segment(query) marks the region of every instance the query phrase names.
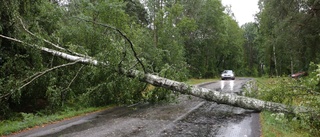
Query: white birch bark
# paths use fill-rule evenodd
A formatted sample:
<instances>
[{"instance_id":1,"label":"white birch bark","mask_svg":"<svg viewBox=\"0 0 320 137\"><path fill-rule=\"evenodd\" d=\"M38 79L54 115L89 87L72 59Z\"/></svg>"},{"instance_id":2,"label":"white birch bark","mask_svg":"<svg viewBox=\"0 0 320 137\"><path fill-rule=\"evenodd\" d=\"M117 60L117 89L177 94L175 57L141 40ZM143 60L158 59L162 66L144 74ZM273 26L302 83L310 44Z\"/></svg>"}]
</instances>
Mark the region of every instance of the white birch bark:
<instances>
[{"instance_id":1,"label":"white birch bark","mask_svg":"<svg viewBox=\"0 0 320 137\"><path fill-rule=\"evenodd\" d=\"M273 45L273 56L274 60L275 70L276 76L278 76L277 65L276 51L276 48L274 44Z\"/></svg>"},{"instance_id":2,"label":"white birch bark","mask_svg":"<svg viewBox=\"0 0 320 137\"><path fill-rule=\"evenodd\" d=\"M63 52L61 52L47 48L43 47L39 47L39 49L47 53L49 53L53 55L54 56L55 56L71 61L76 61L80 63L86 64L90 65L89 64L97 66L98 65L103 64L101 65L105 65L109 62L99 62L96 60L88 56L89 57L81 57L73 55L68 54Z\"/></svg>"}]
</instances>

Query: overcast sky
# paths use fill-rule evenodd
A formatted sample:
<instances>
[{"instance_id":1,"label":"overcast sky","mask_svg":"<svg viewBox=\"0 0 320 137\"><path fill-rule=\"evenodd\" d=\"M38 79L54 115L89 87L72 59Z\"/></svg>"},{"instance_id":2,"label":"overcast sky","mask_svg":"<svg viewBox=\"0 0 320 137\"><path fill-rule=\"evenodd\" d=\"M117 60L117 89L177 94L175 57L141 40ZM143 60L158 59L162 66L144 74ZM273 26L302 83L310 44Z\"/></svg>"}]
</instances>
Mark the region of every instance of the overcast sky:
<instances>
[{"instance_id":1,"label":"overcast sky","mask_svg":"<svg viewBox=\"0 0 320 137\"><path fill-rule=\"evenodd\" d=\"M240 26L248 22L254 22L254 13L255 15L258 11L258 0L222 0L222 4L225 5L231 5L231 9L235 16L237 21Z\"/></svg>"}]
</instances>

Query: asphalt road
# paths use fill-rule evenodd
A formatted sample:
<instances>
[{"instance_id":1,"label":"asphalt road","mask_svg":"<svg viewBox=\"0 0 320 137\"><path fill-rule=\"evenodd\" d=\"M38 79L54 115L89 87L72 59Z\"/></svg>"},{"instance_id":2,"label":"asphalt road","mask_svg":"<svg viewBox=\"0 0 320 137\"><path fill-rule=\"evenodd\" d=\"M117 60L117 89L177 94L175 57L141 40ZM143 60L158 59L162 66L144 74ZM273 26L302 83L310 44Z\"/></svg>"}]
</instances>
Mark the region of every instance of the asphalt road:
<instances>
[{"instance_id":1,"label":"asphalt road","mask_svg":"<svg viewBox=\"0 0 320 137\"><path fill-rule=\"evenodd\" d=\"M180 95L176 102L172 103L158 104L139 104L128 107L118 107L100 112L81 117L79 117L46 126L33 129L28 131L13 135L11 137L29 137L50 136L54 137L58 136L65 137L120 137L118 136L127 137L144 137L173 136L201 136L234 137L260 137L260 131L259 114L253 112L253 111L231 106L209 102L199 98L187 95ZM199 85L199 86L225 92L240 94L244 83L246 83L249 79L243 78L239 78L235 80L227 80Z\"/></svg>"}]
</instances>

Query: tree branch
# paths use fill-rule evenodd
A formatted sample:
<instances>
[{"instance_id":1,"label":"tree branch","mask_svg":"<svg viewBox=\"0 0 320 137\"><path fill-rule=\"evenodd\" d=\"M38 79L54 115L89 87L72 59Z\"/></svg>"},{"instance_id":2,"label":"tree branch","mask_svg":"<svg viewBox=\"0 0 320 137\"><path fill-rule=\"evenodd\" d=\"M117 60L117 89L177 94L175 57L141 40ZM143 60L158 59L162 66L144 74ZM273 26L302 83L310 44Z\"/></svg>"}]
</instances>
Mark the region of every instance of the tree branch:
<instances>
[{"instance_id":1,"label":"tree branch","mask_svg":"<svg viewBox=\"0 0 320 137\"><path fill-rule=\"evenodd\" d=\"M68 89L74 81L84 66L85 65L82 65L79 70L78 70L76 74L68 85L64 90L64 91Z\"/></svg>"},{"instance_id":2,"label":"tree branch","mask_svg":"<svg viewBox=\"0 0 320 137\"><path fill-rule=\"evenodd\" d=\"M0 99L10 96L11 94L9 91L8 93L1 96L0 95Z\"/></svg>"},{"instance_id":3,"label":"tree branch","mask_svg":"<svg viewBox=\"0 0 320 137\"><path fill-rule=\"evenodd\" d=\"M39 39L49 44L49 45L53 45L52 46L63 51L66 51L72 54L83 57L86 57L86 55L85 55L71 51L72 50L66 49L64 48L59 46L59 45L53 43L43 38L41 38L28 30L23 22L21 18L19 18L21 24L24 30L32 36L37 38L38 39Z\"/></svg>"},{"instance_id":4,"label":"tree branch","mask_svg":"<svg viewBox=\"0 0 320 137\"><path fill-rule=\"evenodd\" d=\"M38 78L49 72L54 70L57 69L68 66L73 65L79 62L80 61L73 61L75 62L71 62L57 66L54 67L41 72L38 72L22 81L22 83L26 82L23 86L22 84L22 86L17 89L20 90L31 83ZM7 97L13 94L13 92L8 92L7 94L0 96L0 99ZM77 74L72 81L73 81L78 74L79 72ZM72 84L70 83L68 87ZM30 79L32 80L29 81L28 80ZM81 68L82 70L83 65ZM26 81L27 81L29 82L27 82Z\"/></svg>"},{"instance_id":5,"label":"tree branch","mask_svg":"<svg viewBox=\"0 0 320 137\"><path fill-rule=\"evenodd\" d=\"M32 82L41 76L42 76L47 73L54 70L59 68L68 66L73 65L79 62L77 61L73 61L75 62L72 62L64 64L57 66L54 67L38 73L37 74L32 76L33 78L31 80L20 87L17 89L19 90L30 84Z\"/></svg>"},{"instance_id":6,"label":"tree branch","mask_svg":"<svg viewBox=\"0 0 320 137\"><path fill-rule=\"evenodd\" d=\"M31 47L36 48L46 53L48 53L54 56L60 57L61 58L66 59L70 61L78 61L79 63L95 65L105 65L105 66L109 64L109 62L99 62L91 57L85 56L87 57L81 57L73 55L68 54L63 52L58 51L44 47L42 47L35 45L30 44L17 39L6 36L0 34L0 37L17 42Z\"/></svg>"},{"instance_id":7,"label":"tree branch","mask_svg":"<svg viewBox=\"0 0 320 137\"><path fill-rule=\"evenodd\" d=\"M82 20L88 22L94 23L101 26L105 27L110 28L118 32L130 45L132 52L133 52L136 59L138 61L142 68L145 73L147 73L145 68L142 62L138 57L137 54L134 49L133 44L131 41L123 32L116 28L112 26L105 24L100 23L95 21L92 21L80 18L78 18L76 19Z\"/></svg>"},{"instance_id":8,"label":"tree branch","mask_svg":"<svg viewBox=\"0 0 320 137\"><path fill-rule=\"evenodd\" d=\"M118 65L118 69L121 69L122 65L122 63L126 57L127 53L126 55L126 46L124 46L123 52L123 56L121 60Z\"/></svg>"}]
</instances>

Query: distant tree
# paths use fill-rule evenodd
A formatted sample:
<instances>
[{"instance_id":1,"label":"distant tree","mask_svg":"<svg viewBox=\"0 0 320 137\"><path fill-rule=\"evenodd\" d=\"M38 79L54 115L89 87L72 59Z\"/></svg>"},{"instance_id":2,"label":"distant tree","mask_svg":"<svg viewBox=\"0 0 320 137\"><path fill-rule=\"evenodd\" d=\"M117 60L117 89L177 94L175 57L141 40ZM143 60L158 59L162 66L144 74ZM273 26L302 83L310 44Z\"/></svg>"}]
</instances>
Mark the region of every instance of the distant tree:
<instances>
[{"instance_id":1,"label":"distant tree","mask_svg":"<svg viewBox=\"0 0 320 137\"><path fill-rule=\"evenodd\" d=\"M245 61L248 66L248 70L247 74L250 76L258 76L258 71L260 75L260 77L263 70L261 67L263 60L262 61L261 56L262 52L259 50L261 49L260 44L258 41L259 34L258 29L258 24L251 22L250 23L246 23L242 26L240 27L244 30L244 34L245 42L243 46L244 46L244 56Z\"/></svg>"},{"instance_id":2,"label":"distant tree","mask_svg":"<svg viewBox=\"0 0 320 137\"><path fill-rule=\"evenodd\" d=\"M318 51L319 44L318 39L318 34L319 26L315 24L319 23L319 11L317 7L319 7L320 3L316 1L312 0L302 1L292 1L284 0L278 1L274 0L268 1L264 0L260 0L260 4L261 12L258 14L259 28L262 38L262 47L264 47L266 65L269 66L269 71L268 71L270 75L278 75L289 74L298 71L307 70L308 66L310 62L319 62Z\"/></svg>"}]
</instances>

